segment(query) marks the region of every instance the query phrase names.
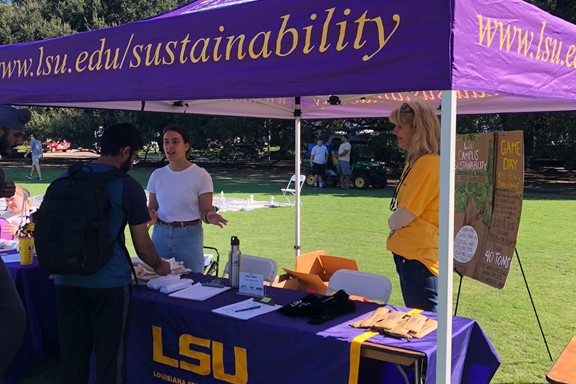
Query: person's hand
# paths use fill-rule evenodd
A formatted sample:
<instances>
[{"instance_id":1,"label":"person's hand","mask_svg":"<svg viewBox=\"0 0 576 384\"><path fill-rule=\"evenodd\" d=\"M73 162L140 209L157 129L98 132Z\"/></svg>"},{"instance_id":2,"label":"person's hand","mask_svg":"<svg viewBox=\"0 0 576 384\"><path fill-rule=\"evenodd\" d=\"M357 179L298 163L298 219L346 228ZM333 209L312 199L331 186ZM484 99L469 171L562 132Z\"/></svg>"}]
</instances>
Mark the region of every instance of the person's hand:
<instances>
[{"instance_id":1,"label":"person's hand","mask_svg":"<svg viewBox=\"0 0 576 384\"><path fill-rule=\"evenodd\" d=\"M8 198L12 197L15 193L15 183L12 181L5 181L4 183L0 184L0 198Z\"/></svg>"},{"instance_id":2,"label":"person's hand","mask_svg":"<svg viewBox=\"0 0 576 384\"><path fill-rule=\"evenodd\" d=\"M14 224L9 223L1 228L3 233L8 233L13 236L15 235L18 229L18 226Z\"/></svg>"},{"instance_id":3,"label":"person's hand","mask_svg":"<svg viewBox=\"0 0 576 384\"><path fill-rule=\"evenodd\" d=\"M161 258L160 259L160 265L155 268L154 269L154 270L157 274L161 276L165 276L171 273L171 270L170 263L165 260Z\"/></svg>"},{"instance_id":4,"label":"person's hand","mask_svg":"<svg viewBox=\"0 0 576 384\"><path fill-rule=\"evenodd\" d=\"M207 215L207 222L210 224L216 225L220 227L221 228L229 222L219 214L213 211L210 211Z\"/></svg>"},{"instance_id":5,"label":"person's hand","mask_svg":"<svg viewBox=\"0 0 576 384\"><path fill-rule=\"evenodd\" d=\"M148 223L149 226L156 224L157 220L158 220L158 216L157 211L156 209L149 209L149 213L151 217L150 221Z\"/></svg>"}]
</instances>

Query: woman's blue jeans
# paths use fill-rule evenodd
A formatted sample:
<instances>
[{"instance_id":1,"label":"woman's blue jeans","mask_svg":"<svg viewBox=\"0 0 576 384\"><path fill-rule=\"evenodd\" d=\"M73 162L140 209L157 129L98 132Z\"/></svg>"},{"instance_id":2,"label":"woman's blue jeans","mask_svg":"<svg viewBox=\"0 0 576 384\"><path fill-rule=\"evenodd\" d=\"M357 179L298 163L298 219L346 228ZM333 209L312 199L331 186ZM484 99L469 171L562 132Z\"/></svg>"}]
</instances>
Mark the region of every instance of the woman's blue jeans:
<instances>
[{"instance_id":1,"label":"woman's blue jeans","mask_svg":"<svg viewBox=\"0 0 576 384\"><path fill-rule=\"evenodd\" d=\"M153 229L152 240L159 256L165 259L175 258L178 261L182 261L185 267L189 268L194 272L203 273L204 269L203 242L203 229L201 224L184 227L169 227L164 225L156 224Z\"/></svg>"},{"instance_id":2,"label":"woman's blue jeans","mask_svg":"<svg viewBox=\"0 0 576 384\"><path fill-rule=\"evenodd\" d=\"M397 272L399 276L403 299L406 307L421 309L426 311L437 312L438 296L438 277L434 275L428 270L424 264L416 260L410 260L398 255L393 254Z\"/></svg>"}]
</instances>

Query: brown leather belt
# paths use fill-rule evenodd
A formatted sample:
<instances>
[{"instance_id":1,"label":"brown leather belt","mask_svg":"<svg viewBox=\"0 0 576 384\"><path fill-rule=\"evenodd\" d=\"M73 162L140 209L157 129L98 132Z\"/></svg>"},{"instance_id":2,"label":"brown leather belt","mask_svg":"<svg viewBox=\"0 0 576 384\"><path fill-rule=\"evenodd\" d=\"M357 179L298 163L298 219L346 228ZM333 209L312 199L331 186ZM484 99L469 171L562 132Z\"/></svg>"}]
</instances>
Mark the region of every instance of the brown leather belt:
<instances>
[{"instance_id":1,"label":"brown leather belt","mask_svg":"<svg viewBox=\"0 0 576 384\"><path fill-rule=\"evenodd\" d=\"M200 224L201 221L198 219L190 221L181 221L169 222L165 222L159 219L157 219L157 223L164 226L173 227L185 227L192 226Z\"/></svg>"}]
</instances>

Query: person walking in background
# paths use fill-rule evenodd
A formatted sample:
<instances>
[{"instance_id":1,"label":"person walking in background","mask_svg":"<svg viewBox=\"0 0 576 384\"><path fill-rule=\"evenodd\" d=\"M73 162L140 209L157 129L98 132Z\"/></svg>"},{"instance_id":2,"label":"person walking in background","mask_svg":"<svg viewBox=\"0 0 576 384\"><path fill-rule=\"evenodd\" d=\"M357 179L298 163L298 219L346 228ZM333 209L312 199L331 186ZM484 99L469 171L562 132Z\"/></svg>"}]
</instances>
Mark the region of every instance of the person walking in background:
<instances>
[{"instance_id":1,"label":"person walking in background","mask_svg":"<svg viewBox=\"0 0 576 384\"><path fill-rule=\"evenodd\" d=\"M440 145L440 128L439 121L433 109L427 105L416 102L409 102L391 112L389 119L395 125L393 132L397 139L398 146L406 153L406 163L390 204L390 209L393 213L388 220L390 231L387 241L387 249L392 252L399 277L404 302L407 307L436 312L438 300L438 272L439 268L438 253L439 211Z\"/></svg>"},{"instance_id":2,"label":"person walking in background","mask_svg":"<svg viewBox=\"0 0 576 384\"><path fill-rule=\"evenodd\" d=\"M60 382L64 384L88 383L91 355L94 355L98 384L126 383L126 355L130 317L130 293L132 278L125 242L124 230L127 223L137 255L159 275L167 275L171 271L169 263L159 257L148 234L148 224L150 217L146 203L146 196L140 183L128 175L108 182L106 189L112 207L109 218L110 239L114 239L112 255L106 264L95 273L86 275L60 274L55 275L58 328L61 361L60 366L61 375ZM143 144L140 134L135 126L129 123L118 123L107 128L101 138L101 155L98 159L82 166L93 173L113 171L115 167L126 174L131 169Z\"/></svg>"},{"instance_id":3,"label":"person walking in background","mask_svg":"<svg viewBox=\"0 0 576 384\"><path fill-rule=\"evenodd\" d=\"M40 160L43 156L43 151L41 142L34 137L34 135L30 135L31 140L30 142L30 146L25 155L25 158L30 152L31 154L32 164L30 174L26 177L32 180L35 169L37 173L39 180L42 180L40 165Z\"/></svg>"},{"instance_id":4,"label":"person walking in background","mask_svg":"<svg viewBox=\"0 0 576 384\"><path fill-rule=\"evenodd\" d=\"M147 185L147 190L149 194L149 208L152 219L149 225L154 225L152 239L160 256L166 259L174 258L179 261L194 272L202 273L204 269L203 234L202 222L222 227L227 224L227 220L213 210L213 189L212 178L206 170L188 160L187 155L191 147L189 133L185 128L179 125L168 125L163 132L163 149L169 164L154 171L151 175Z\"/></svg>"},{"instance_id":5,"label":"person walking in background","mask_svg":"<svg viewBox=\"0 0 576 384\"><path fill-rule=\"evenodd\" d=\"M323 144L322 139L318 139L317 144L312 150L310 160L311 165L314 176L314 187L324 188L323 181L323 177L325 173L325 167L328 160L328 152L327 148Z\"/></svg>"},{"instance_id":6,"label":"person walking in background","mask_svg":"<svg viewBox=\"0 0 576 384\"><path fill-rule=\"evenodd\" d=\"M4 381L5 372L20 348L26 330L26 314L13 281L1 257L0 260L0 382ZM25 125L31 118L31 112L26 109L18 109L5 105L0 105L0 155L5 156L10 155L14 146L22 144ZM6 181L2 169L0 169L0 198L8 198L14 195L16 185L11 181Z\"/></svg>"},{"instance_id":7,"label":"person walking in background","mask_svg":"<svg viewBox=\"0 0 576 384\"><path fill-rule=\"evenodd\" d=\"M338 161L338 172L340 176L340 187L347 190L350 182L351 169L350 164L351 145L348 141L348 136L343 134L342 138L342 142L339 147L337 155Z\"/></svg>"}]
</instances>

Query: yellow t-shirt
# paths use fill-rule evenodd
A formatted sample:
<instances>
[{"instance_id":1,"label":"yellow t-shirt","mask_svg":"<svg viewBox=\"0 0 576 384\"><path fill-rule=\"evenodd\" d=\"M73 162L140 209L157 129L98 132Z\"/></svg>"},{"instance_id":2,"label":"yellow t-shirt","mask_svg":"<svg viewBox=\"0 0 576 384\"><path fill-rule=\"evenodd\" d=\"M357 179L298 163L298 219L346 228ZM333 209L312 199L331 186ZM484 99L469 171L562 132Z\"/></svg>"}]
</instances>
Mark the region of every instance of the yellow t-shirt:
<instances>
[{"instance_id":1,"label":"yellow t-shirt","mask_svg":"<svg viewBox=\"0 0 576 384\"><path fill-rule=\"evenodd\" d=\"M388 250L407 259L417 260L423 263L437 277L439 268L438 255L439 209L440 155L424 155L415 162L399 188L397 196L397 206L407 210L417 217L407 226L397 230L392 234L388 236L387 245Z\"/></svg>"}]
</instances>

